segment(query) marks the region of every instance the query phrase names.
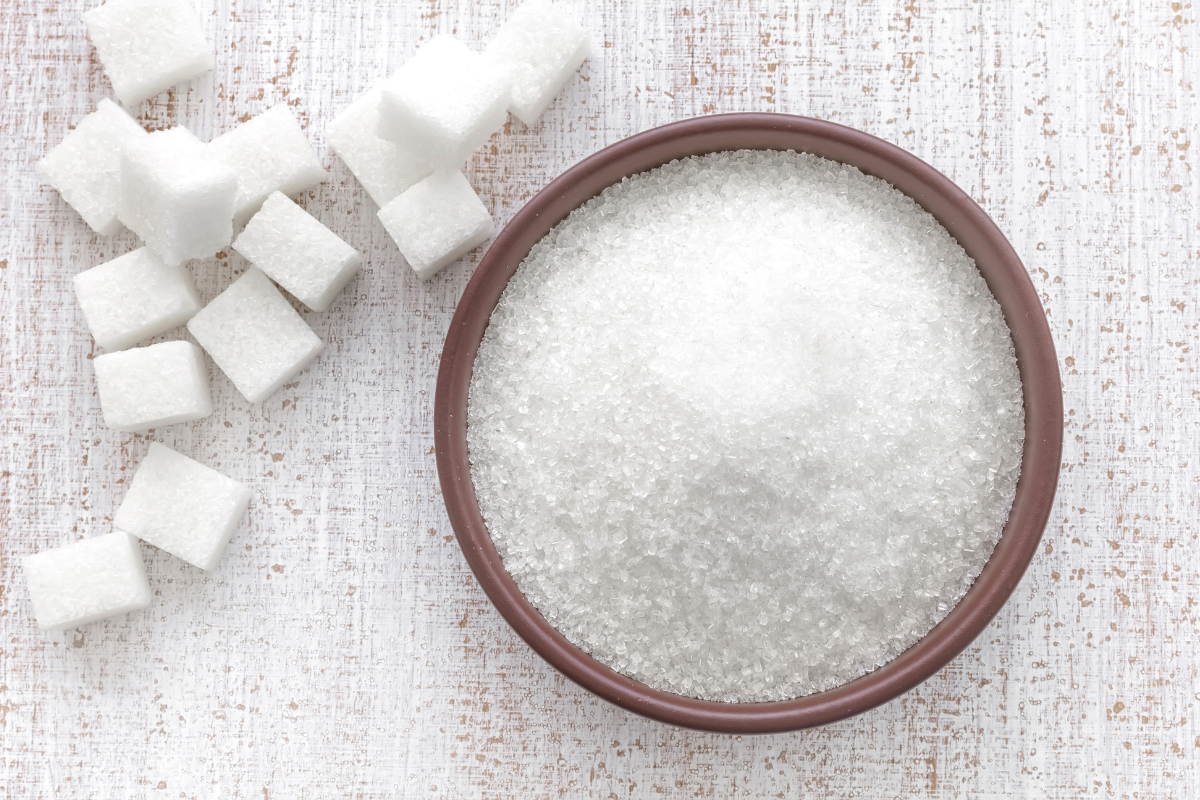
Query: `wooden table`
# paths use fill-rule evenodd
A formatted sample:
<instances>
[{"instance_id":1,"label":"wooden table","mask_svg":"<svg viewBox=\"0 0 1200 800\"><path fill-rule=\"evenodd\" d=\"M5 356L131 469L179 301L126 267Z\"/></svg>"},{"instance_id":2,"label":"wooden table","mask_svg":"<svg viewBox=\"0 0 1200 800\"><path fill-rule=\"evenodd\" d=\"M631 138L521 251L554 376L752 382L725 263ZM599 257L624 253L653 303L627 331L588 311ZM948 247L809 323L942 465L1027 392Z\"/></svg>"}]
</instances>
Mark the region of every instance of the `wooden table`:
<instances>
[{"instance_id":1,"label":"wooden table","mask_svg":"<svg viewBox=\"0 0 1200 800\"><path fill-rule=\"evenodd\" d=\"M296 110L329 171L329 181L301 203L366 255L365 270L327 313L304 315L329 346L315 366L259 407L249 406L214 368L214 416L135 437L103 427L90 363L96 352L70 288L72 275L134 248L131 234L99 239L32 171L32 164L110 90L79 19L87 3L0 1L0 776L5 797L368 798L401 797L689 797L1200 797L1200 606L1198 357L1200 218L1190 145L1199 118L1196 8L1166 0L781 2L578 0L578 13L595 35L595 55L533 130L512 123L469 163L467 174L500 224L567 165L626 135L672 120L722 111L769 110L833 119L898 143L948 174L992 215L1026 261L1058 342L1068 418L1059 499L1042 548L1013 599L985 634L936 678L888 706L821 730L771 737L723 737L668 728L605 705L555 674L507 628L470 576L442 509L432 447L432 396L442 337L479 252L425 284L416 282L375 216L376 208L323 141L324 123L438 32L452 32L479 48L516 2L266 2L198 0L218 64L211 75L134 109L149 128L184 124L206 140L284 100ZM149 611L60 634L37 630L19 565L22 555L107 531L133 471L154 438L252 485L256 501L218 571L209 575L145 547L156 602ZM233 253L189 265L207 301L247 266Z\"/></svg>"}]
</instances>

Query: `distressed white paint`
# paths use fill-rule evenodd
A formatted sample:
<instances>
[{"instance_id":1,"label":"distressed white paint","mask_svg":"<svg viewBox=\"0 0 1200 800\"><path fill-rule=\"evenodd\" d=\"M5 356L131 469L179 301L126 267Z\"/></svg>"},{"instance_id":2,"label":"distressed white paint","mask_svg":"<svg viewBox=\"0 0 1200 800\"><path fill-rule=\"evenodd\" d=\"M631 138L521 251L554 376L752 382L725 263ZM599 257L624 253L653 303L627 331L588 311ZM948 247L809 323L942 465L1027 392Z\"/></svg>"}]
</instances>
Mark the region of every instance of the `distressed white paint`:
<instances>
[{"instance_id":1,"label":"distressed white paint","mask_svg":"<svg viewBox=\"0 0 1200 800\"><path fill-rule=\"evenodd\" d=\"M595 56L533 130L513 124L472 161L466 173L501 223L565 166L632 132L714 110L777 110L829 118L887 138L936 165L985 206L1025 258L1057 336L1068 412L1062 486L1045 545L1009 606L966 653L924 686L884 708L818 731L766 738L730 738L670 729L604 705L560 678L518 641L484 599L453 541L438 492L432 450L432 394L442 334L478 256L418 285L375 218L374 207L321 139L323 123L437 32L454 32L479 47L513 2L199 2L219 64L209 77L136 110L150 127L183 123L207 139L283 100L292 104L332 174L303 205L366 255L365 269L327 313L304 315L330 346L300 380L258 407L248 406L224 378L215 377L213 417L163 432L161 441L254 486L257 499L218 571L210 576L146 548L156 603L149 612L60 635L37 631L17 564L22 554L111 530L111 518L150 439L103 428L89 362L94 350L68 283L75 273L132 249L131 235L100 240L32 173L31 164L110 91L78 20L84 4L0 0L0 671L0 794L12 797L862 797L1200 797L1200 586L1197 331L1198 190L1189 145L1200 118L1194 87L1200 43L1190 1L883 0L802 2L579 0L580 15L596 34ZM205 300L214 296L247 266L234 254L191 265Z\"/></svg>"}]
</instances>

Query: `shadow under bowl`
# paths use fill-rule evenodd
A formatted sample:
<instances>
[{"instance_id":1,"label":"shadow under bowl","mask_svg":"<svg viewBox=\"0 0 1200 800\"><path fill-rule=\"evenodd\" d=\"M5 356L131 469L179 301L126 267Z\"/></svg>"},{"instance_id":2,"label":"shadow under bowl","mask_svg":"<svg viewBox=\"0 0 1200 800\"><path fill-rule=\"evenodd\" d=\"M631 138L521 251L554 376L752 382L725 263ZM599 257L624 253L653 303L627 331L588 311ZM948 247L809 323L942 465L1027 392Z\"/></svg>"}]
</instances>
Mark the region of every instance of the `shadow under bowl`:
<instances>
[{"instance_id":1,"label":"shadow under bowl","mask_svg":"<svg viewBox=\"0 0 1200 800\"><path fill-rule=\"evenodd\" d=\"M541 191L517 213L492 244L466 288L450 326L442 354L435 397L435 440L438 471L447 511L461 547L481 586L505 619L534 650L572 681L610 702L635 713L673 725L722 733L769 734L820 726L867 711L910 690L940 670L980 634L1011 595L1035 553L1052 507L1061 461L1063 414L1060 374L1051 335L1040 300L1019 257L994 223L971 198L937 170L905 151L868 134L833 123L791 115L748 113L700 117L662 126L621 140L574 165ZM653 689L605 666L566 639L529 603L505 568L482 517L473 488L467 450L467 403L474 361L488 321L509 280L535 243L580 205L624 178L688 156L740 149L796 150L847 164L890 183L930 212L969 253L1001 307L1011 333L1023 388L1026 426L1022 470L1008 522L989 561L964 597L937 626L901 655L866 675L830 690L790 700L758 703L722 703L691 698Z\"/></svg>"}]
</instances>

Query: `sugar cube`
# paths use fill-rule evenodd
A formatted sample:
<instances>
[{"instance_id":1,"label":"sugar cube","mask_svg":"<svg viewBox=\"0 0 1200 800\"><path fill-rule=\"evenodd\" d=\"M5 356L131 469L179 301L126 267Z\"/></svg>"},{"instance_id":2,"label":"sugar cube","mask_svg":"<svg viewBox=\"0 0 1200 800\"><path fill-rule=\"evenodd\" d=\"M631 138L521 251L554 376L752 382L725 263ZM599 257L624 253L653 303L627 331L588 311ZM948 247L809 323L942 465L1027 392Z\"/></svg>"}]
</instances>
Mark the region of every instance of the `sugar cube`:
<instances>
[{"instance_id":1,"label":"sugar cube","mask_svg":"<svg viewBox=\"0 0 1200 800\"><path fill-rule=\"evenodd\" d=\"M185 128L177 128L149 134L126 147L122 153L120 219L169 265L178 264L184 260L212 256L232 240L234 206L237 189L237 175L217 158Z\"/></svg>"},{"instance_id":2,"label":"sugar cube","mask_svg":"<svg viewBox=\"0 0 1200 800\"><path fill-rule=\"evenodd\" d=\"M193 79L214 68L213 56L202 27L200 18L188 0L110 0L102 5L83 13L82 18L116 94L124 105L131 106L156 95L179 83Z\"/></svg>"},{"instance_id":3,"label":"sugar cube","mask_svg":"<svg viewBox=\"0 0 1200 800\"><path fill-rule=\"evenodd\" d=\"M294 114L286 104L280 103L253 119L211 141L208 146L216 158L237 173L238 188L235 203L235 225L240 226L255 213L269 194L277 190L289 196L314 188L325 179L326 174Z\"/></svg>"},{"instance_id":4,"label":"sugar cube","mask_svg":"<svg viewBox=\"0 0 1200 800\"><path fill-rule=\"evenodd\" d=\"M73 284L89 329L98 344L106 350L121 350L183 324L202 308L189 273L183 266L168 266L148 248L144 247L76 275Z\"/></svg>"},{"instance_id":5,"label":"sugar cube","mask_svg":"<svg viewBox=\"0 0 1200 800\"><path fill-rule=\"evenodd\" d=\"M214 570L247 508L252 495L248 488L216 471L155 442L135 472L131 485L113 521L115 528L137 537L204 570Z\"/></svg>"},{"instance_id":6,"label":"sugar cube","mask_svg":"<svg viewBox=\"0 0 1200 800\"><path fill-rule=\"evenodd\" d=\"M102 99L95 111L88 115L55 147L38 162L36 170L80 215L91 228L101 235L110 236L121 230L122 226L117 216L117 208L120 195L120 170L122 149L127 143L148 135L146 131L122 109L110 100Z\"/></svg>"},{"instance_id":7,"label":"sugar cube","mask_svg":"<svg viewBox=\"0 0 1200 800\"><path fill-rule=\"evenodd\" d=\"M325 311L336 295L357 272L361 263L361 254L280 192L274 192L265 202L233 244L233 248L313 311Z\"/></svg>"},{"instance_id":8,"label":"sugar cube","mask_svg":"<svg viewBox=\"0 0 1200 800\"><path fill-rule=\"evenodd\" d=\"M302 370L323 348L322 342L262 271L253 267L188 322L187 328L250 403L260 402Z\"/></svg>"},{"instance_id":9,"label":"sugar cube","mask_svg":"<svg viewBox=\"0 0 1200 800\"><path fill-rule=\"evenodd\" d=\"M149 606L152 597L139 542L123 531L78 541L72 544L26 556L23 565L39 627L50 630L65 630L115 615L143 609Z\"/></svg>"},{"instance_id":10,"label":"sugar cube","mask_svg":"<svg viewBox=\"0 0 1200 800\"><path fill-rule=\"evenodd\" d=\"M378 206L382 207L401 193L433 172L435 167L415 153L407 143L389 141L378 136L379 110L383 90L377 86L356 100L336 117L327 127L325 133L326 140L355 176Z\"/></svg>"},{"instance_id":11,"label":"sugar cube","mask_svg":"<svg viewBox=\"0 0 1200 800\"><path fill-rule=\"evenodd\" d=\"M532 125L590 54L590 40L587 32L577 20L547 0L526 0L502 26L483 54L488 65L511 81L511 100L508 110L527 125Z\"/></svg>"},{"instance_id":12,"label":"sugar cube","mask_svg":"<svg viewBox=\"0 0 1200 800\"><path fill-rule=\"evenodd\" d=\"M104 421L112 429L125 432L139 432L157 427L204 418L212 413L207 371L198 348L187 341L172 341L98 356L93 361L96 374Z\"/></svg>"},{"instance_id":13,"label":"sugar cube","mask_svg":"<svg viewBox=\"0 0 1200 800\"><path fill-rule=\"evenodd\" d=\"M493 223L489 213L464 176L460 172L440 171L412 187L379 211L378 216L408 262L421 280L427 279L483 242L492 234Z\"/></svg>"},{"instance_id":14,"label":"sugar cube","mask_svg":"<svg viewBox=\"0 0 1200 800\"><path fill-rule=\"evenodd\" d=\"M382 138L405 143L420 157L439 168L457 169L505 123L510 96L507 78L488 67L481 56L450 35L438 35L429 41L391 77L383 82L378 131Z\"/></svg>"}]
</instances>

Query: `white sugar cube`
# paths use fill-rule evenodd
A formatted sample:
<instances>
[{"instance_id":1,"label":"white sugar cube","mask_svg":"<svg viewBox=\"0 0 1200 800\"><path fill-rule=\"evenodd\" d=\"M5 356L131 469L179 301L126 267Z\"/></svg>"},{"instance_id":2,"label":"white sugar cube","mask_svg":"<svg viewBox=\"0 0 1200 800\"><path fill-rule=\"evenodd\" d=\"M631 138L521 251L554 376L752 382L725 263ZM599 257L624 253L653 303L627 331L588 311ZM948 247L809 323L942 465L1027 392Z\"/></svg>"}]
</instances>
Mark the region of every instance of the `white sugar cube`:
<instances>
[{"instance_id":1,"label":"white sugar cube","mask_svg":"<svg viewBox=\"0 0 1200 800\"><path fill-rule=\"evenodd\" d=\"M24 557L23 564L39 628L53 630L65 630L115 615L143 609L149 606L152 598L139 542L122 531L76 542L62 547Z\"/></svg>"},{"instance_id":2,"label":"white sugar cube","mask_svg":"<svg viewBox=\"0 0 1200 800\"><path fill-rule=\"evenodd\" d=\"M260 269L253 267L189 321L187 328L250 403L260 402L302 370L322 349L322 342Z\"/></svg>"},{"instance_id":3,"label":"white sugar cube","mask_svg":"<svg viewBox=\"0 0 1200 800\"><path fill-rule=\"evenodd\" d=\"M458 172L441 171L415 185L380 210L378 216L408 262L421 280L427 279L483 242L492 234L493 223L488 211L462 174Z\"/></svg>"},{"instance_id":4,"label":"white sugar cube","mask_svg":"<svg viewBox=\"0 0 1200 800\"><path fill-rule=\"evenodd\" d=\"M152 133L127 146L122 153L120 219L168 264L173 265L188 259L212 256L232 240L234 206L237 189L237 175L223 164L185 128L178 128Z\"/></svg>"},{"instance_id":5,"label":"white sugar cube","mask_svg":"<svg viewBox=\"0 0 1200 800\"><path fill-rule=\"evenodd\" d=\"M235 203L235 225L241 225L256 212L268 195L277 190L289 196L317 187L325 178L326 174L294 114L286 104L280 103L259 116L218 137L209 143L209 149L218 159L237 173L238 188Z\"/></svg>"},{"instance_id":6,"label":"white sugar cube","mask_svg":"<svg viewBox=\"0 0 1200 800\"><path fill-rule=\"evenodd\" d=\"M511 100L508 110L527 125L532 125L590 54L590 40L587 32L577 20L546 0L525 0L502 26L484 53L485 61L499 74L505 75L511 82Z\"/></svg>"},{"instance_id":7,"label":"white sugar cube","mask_svg":"<svg viewBox=\"0 0 1200 800\"><path fill-rule=\"evenodd\" d=\"M198 15L188 0L110 0L102 5L81 15L119 100L127 107L142 102L180 83L199 76L213 68L213 58Z\"/></svg>"},{"instance_id":8,"label":"white sugar cube","mask_svg":"<svg viewBox=\"0 0 1200 800\"><path fill-rule=\"evenodd\" d=\"M247 508L252 494L248 488L214 470L157 443L151 443L149 451L136 470L130 487L113 521L115 528L137 537L204 570L214 570Z\"/></svg>"},{"instance_id":9,"label":"white sugar cube","mask_svg":"<svg viewBox=\"0 0 1200 800\"><path fill-rule=\"evenodd\" d=\"M382 207L401 193L433 172L435 167L415 153L407 143L389 141L378 136L379 114L382 90L378 86L356 100L329 124L325 132L326 140L355 176L378 206Z\"/></svg>"},{"instance_id":10,"label":"white sugar cube","mask_svg":"<svg viewBox=\"0 0 1200 800\"><path fill-rule=\"evenodd\" d=\"M78 274L74 279L74 288L90 331L98 344L106 350L121 350L183 324L201 309L201 304L190 275L183 266L168 266L148 248L144 247Z\"/></svg>"},{"instance_id":11,"label":"white sugar cube","mask_svg":"<svg viewBox=\"0 0 1200 800\"><path fill-rule=\"evenodd\" d=\"M120 190L121 153L125 145L147 135L146 131L122 109L109 99L100 100L97 110L88 115L54 148L37 163L37 171L80 215L91 228L101 235L113 235L122 228L117 213Z\"/></svg>"},{"instance_id":12,"label":"white sugar cube","mask_svg":"<svg viewBox=\"0 0 1200 800\"><path fill-rule=\"evenodd\" d=\"M336 295L357 272L361 263L361 254L280 192L270 195L233 244L233 248L313 311L325 311Z\"/></svg>"},{"instance_id":13,"label":"white sugar cube","mask_svg":"<svg viewBox=\"0 0 1200 800\"><path fill-rule=\"evenodd\" d=\"M381 137L406 144L420 157L439 168L458 169L476 149L505 124L510 95L507 79L488 66L482 57L452 36L440 34L429 41L391 77L383 82L378 132Z\"/></svg>"},{"instance_id":14,"label":"white sugar cube","mask_svg":"<svg viewBox=\"0 0 1200 800\"><path fill-rule=\"evenodd\" d=\"M104 422L112 429L125 432L139 432L157 427L204 418L212 413L207 373L200 351L195 345L185 341L173 341L96 356L94 362Z\"/></svg>"}]
</instances>

